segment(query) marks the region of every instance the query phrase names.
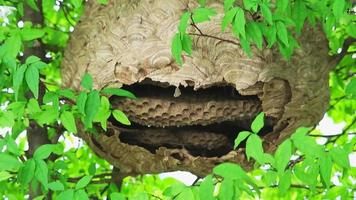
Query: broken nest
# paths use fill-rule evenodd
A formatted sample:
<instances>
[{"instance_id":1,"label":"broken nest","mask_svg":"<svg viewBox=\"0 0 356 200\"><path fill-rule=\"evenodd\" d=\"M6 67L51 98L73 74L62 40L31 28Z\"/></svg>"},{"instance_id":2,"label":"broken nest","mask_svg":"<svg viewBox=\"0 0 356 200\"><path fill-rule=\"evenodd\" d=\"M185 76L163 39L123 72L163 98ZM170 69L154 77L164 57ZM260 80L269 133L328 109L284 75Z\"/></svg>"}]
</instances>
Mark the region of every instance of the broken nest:
<instances>
[{"instance_id":1,"label":"broken nest","mask_svg":"<svg viewBox=\"0 0 356 200\"><path fill-rule=\"evenodd\" d=\"M251 122L258 113L262 111L266 113L265 126L260 134L263 139L265 151L273 152L278 144L287 138L300 126L313 126L321 119L327 107L329 98L328 83L329 62L327 41L318 28L305 27L302 35L297 37L300 47L296 49L291 59L287 62L275 48L259 50L252 45L253 57L247 57L229 29L221 33L221 25L222 13L214 17L210 21L196 25L203 33L224 39L224 41L200 35L194 27L187 28L193 39L193 56L183 56L184 63L181 68L171 56L171 40L176 32L180 16L184 11L198 6L195 0L134 0L111 0L108 5L100 5L92 1L87 3L85 13L71 36L62 64L63 86L80 90L80 80L87 71L93 76L95 88L100 89L107 87L121 87L134 93L139 99L110 98L113 107L126 113L132 123L132 126L124 126L110 119L108 130L97 136L90 135L82 130L79 134L97 154L119 168L121 173L132 175L180 170L186 170L201 176L208 174L215 165L224 162L236 162L247 168L251 165L244 156L244 146L233 151L233 143L239 131L248 130ZM222 3L211 2L207 5L223 13Z\"/></svg>"}]
</instances>

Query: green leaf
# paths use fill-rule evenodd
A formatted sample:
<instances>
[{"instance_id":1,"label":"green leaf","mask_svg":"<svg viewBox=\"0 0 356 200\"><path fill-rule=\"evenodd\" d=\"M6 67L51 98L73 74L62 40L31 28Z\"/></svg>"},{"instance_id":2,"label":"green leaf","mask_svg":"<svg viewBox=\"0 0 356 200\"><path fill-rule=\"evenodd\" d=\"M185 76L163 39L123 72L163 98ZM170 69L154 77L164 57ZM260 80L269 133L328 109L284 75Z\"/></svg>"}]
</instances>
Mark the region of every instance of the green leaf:
<instances>
[{"instance_id":1,"label":"green leaf","mask_svg":"<svg viewBox=\"0 0 356 200\"><path fill-rule=\"evenodd\" d=\"M41 61L42 60L38 57L33 55L30 55L28 58L27 57L25 62L28 66L29 65L33 63Z\"/></svg>"},{"instance_id":2,"label":"green leaf","mask_svg":"<svg viewBox=\"0 0 356 200\"><path fill-rule=\"evenodd\" d=\"M37 4L37 0L26 0L26 2L29 6L31 8L37 12L39 12L40 11Z\"/></svg>"},{"instance_id":3,"label":"green leaf","mask_svg":"<svg viewBox=\"0 0 356 200\"><path fill-rule=\"evenodd\" d=\"M63 125L69 132L73 133L77 133L77 127L76 129L75 119L72 112L65 111L60 115L60 119Z\"/></svg>"},{"instance_id":4,"label":"green leaf","mask_svg":"<svg viewBox=\"0 0 356 200\"><path fill-rule=\"evenodd\" d=\"M345 6L345 0L334 0L332 7L332 9L333 13L336 18L340 18L344 12Z\"/></svg>"},{"instance_id":5,"label":"green leaf","mask_svg":"<svg viewBox=\"0 0 356 200\"><path fill-rule=\"evenodd\" d=\"M100 103L100 99L99 92L96 90L94 90L89 93L85 106L85 116L84 121L86 129L87 128L92 128L92 122L99 109Z\"/></svg>"},{"instance_id":6,"label":"green leaf","mask_svg":"<svg viewBox=\"0 0 356 200\"><path fill-rule=\"evenodd\" d=\"M211 8L207 8L202 7L195 9L192 16L194 23L199 23L207 21L211 20L210 19L210 17L215 16L217 14L215 10Z\"/></svg>"},{"instance_id":7,"label":"green leaf","mask_svg":"<svg viewBox=\"0 0 356 200\"><path fill-rule=\"evenodd\" d=\"M81 82L81 86L86 89L88 90L92 90L93 86L93 80L91 75L87 73L85 73Z\"/></svg>"},{"instance_id":8,"label":"green leaf","mask_svg":"<svg viewBox=\"0 0 356 200\"><path fill-rule=\"evenodd\" d=\"M0 151L0 171L6 170L9 171L17 171L22 165L22 163L15 157L6 153L1 153Z\"/></svg>"},{"instance_id":9,"label":"green leaf","mask_svg":"<svg viewBox=\"0 0 356 200\"><path fill-rule=\"evenodd\" d=\"M289 4L289 0L277 0L277 12L283 13L284 12L287 10Z\"/></svg>"},{"instance_id":10,"label":"green leaf","mask_svg":"<svg viewBox=\"0 0 356 200\"><path fill-rule=\"evenodd\" d=\"M356 98L356 78L354 77L353 77L350 82L349 82L345 88L345 95L349 97L350 98Z\"/></svg>"},{"instance_id":11,"label":"green leaf","mask_svg":"<svg viewBox=\"0 0 356 200\"><path fill-rule=\"evenodd\" d=\"M171 50L173 57L179 65L182 65L182 59L181 55L182 51L182 45L181 38L179 33L177 33L174 37L172 41Z\"/></svg>"},{"instance_id":12,"label":"green leaf","mask_svg":"<svg viewBox=\"0 0 356 200\"><path fill-rule=\"evenodd\" d=\"M247 39L243 38L240 38L240 42L243 50L250 58L252 55L251 49L250 47L250 43Z\"/></svg>"},{"instance_id":13,"label":"green leaf","mask_svg":"<svg viewBox=\"0 0 356 200\"><path fill-rule=\"evenodd\" d=\"M335 163L341 167L348 169L350 168L350 163L348 155L348 152L343 149L339 147L335 147L331 149L330 152L329 152L332 159Z\"/></svg>"},{"instance_id":14,"label":"green leaf","mask_svg":"<svg viewBox=\"0 0 356 200\"><path fill-rule=\"evenodd\" d=\"M333 163L331 158L327 152L325 155L325 156L320 157L319 160L320 158L319 163L320 161L319 167L321 178L324 185L328 188L330 187L330 182L331 178L332 168Z\"/></svg>"},{"instance_id":15,"label":"green leaf","mask_svg":"<svg viewBox=\"0 0 356 200\"><path fill-rule=\"evenodd\" d=\"M83 177L77 182L77 183L75 187L76 190L81 189L87 186L90 182L93 177L94 176L87 175Z\"/></svg>"},{"instance_id":16,"label":"green leaf","mask_svg":"<svg viewBox=\"0 0 356 200\"><path fill-rule=\"evenodd\" d=\"M125 114L126 113L121 112L123 111L117 110L115 110L112 112L115 119L119 122L125 125L131 125L131 123Z\"/></svg>"},{"instance_id":17,"label":"green leaf","mask_svg":"<svg viewBox=\"0 0 356 200\"><path fill-rule=\"evenodd\" d=\"M281 195L282 196L284 196L290 187L291 185L291 171L290 169L286 171L284 172L286 173L281 174L279 178L279 182L278 186L279 192Z\"/></svg>"},{"instance_id":18,"label":"green leaf","mask_svg":"<svg viewBox=\"0 0 356 200\"><path fill-rule=\"evenodd\" d=\"M246 38L245 28L246 22L245 15L244 17L244 12L241 8L237 7L236 10L236 14L232 25L232 29L235 35L238 36L240 35L242 38Z\"/></svg>"},{"instance_id":19,"label":"green leaf","mask_svg":"<svg viewBox=\"0 0 356 200\"><path fill-rule=\"evenodd\" d=\"M277 26L273 25L269 27L266 27L264 32L262 33L264 33L266 38L268 42L268 48L271 48L276 41L277 37L276 36L277 32L276 27Z\"/></svg>"},{"instance_id":20,"label":"green leaf","mask_svg":"<svg viewBox=\"0 0 356 200\"><path fill-rule=\"evenodd\" d=\"M246 26L246 31L248 35L249 35L252 40L260 50L262 49L263 41L263 37L261 29L260 29L258 24L254 22L248 22Z\"/></svg>"},{"instance_id":21,"label":"green leaf","mask_svg":"<svg viewBox=\"0 0 356 200\"><path fill-rule=\"evenodd\" d=\"M303 0L296 0L295 4L294 2L294 7L292 9L294 21L296 25L296 30L298 34L300 34L302 30L305 20L307 17L308 12L306 12L307 9Z\"/></svg>"},{"instance_id":22,"label":"green leaf","mask_svg":"<svg viewBox=\"0 0 356 200\"><path fill-rule=\"evenodd\" d=\"M77 98L76 105L77 103L78 110L80 113L84 115L85 113L85 107L88 95L86 94L88 93L82 92L81 91Z\"/></svg>"},{"instance_id":23,"label":"green leaf","mask_svg":"<svg viewBox=\"0 0 356 200\"><path fill-rule=\"evenodd\" d=\"M59 181L54 181L56 182L52 182L48 184L48 188L52 190L53 191L63 191L64 189L64 185Z\"/></svg>"},{"instance_id":24,"label":"green leaf","mask_svg":"<svg viewBox=\"0 0 356 200\"><path fill-rule=\"evenodd\" d=\"M83 189L76 191L74 195L74 199L77 200L89 200L88 194L84 191L86 190L81 190Z\"/></svg>"},{"instance_id":25,"label":"green leaf","mask_svg":"<svg viewBox=\"0 0 356 200\"><path fill-rule=\"evenodd\" d=\"M14 176L14 175L6 171L0 171L0 182L5 181L5 180L8 181L9 179L10 178Z\"/></svg>"},{"instance_id":26,"label":"green leaf","mask_svg":"<svg viewBox=\"0 0 356 200\"><path fill-rule=\"evenodd\" d=\"M265 159L264 158L264 153L262 145L262 141L261 141L260 137L255 134L251 134L248 138L246 144L246 155L248 160L249 160L251 156L253 158L260 164L264 164Z\"/></svg>"},{"instance_id":27,"label":"green leaf","mask_svg":"<svg viewBox=\"0 0 356 200\"><path fill-rule=\"evenodd\" d=\"M110 199L113 200L126 200L125 195L122 194L117 192L112 193L110 195Z\"/></svg>"},{"instance_id":28,"label":"green leaf","mask_svg":"<svg viewBox=\"0 0 356 200\"><path fill-rule=\"evenodd\" d=\"M23 41L29 41L34 40L40 38L42 38L44 36L45 32L43 30L34 28L25 28L21 29L20 33Z\"/></svg>"},{"instance_id":29,"label":"green leaf","mask_svg":"<svg viewBox=\"0 0 356 200\"><path fill-rule=\"evenodd\" d=\"M278 177L277 172L269 170L270 171L268 171L263 175L262 180L267 186L275 185L277 178Z\"/></svg>"},{"instance_id":30,"label":"green leaf","mask_svg":"<svg viewBox=\"0 0 356 200\"><path fill-rule=\"evenodd\" d=\"M27 108L28 112L30 115L34 115L40 112L41 112L41 108L40 107L37 99L35 99L31 98L28 102L27 104Z\"/></svg>"},{"instance_id":31,"label":"green leaf","mask_svg":"<svg viewBox=\"0 0 356 200\"><path fill-rule=\"evenodd\" d=\"M126 90L118 88L106 88L100 91L104 94L110 95L114 95L122 97L128 97L126 98L136 99L136 96L132 93Z\"/></svg>"},{"instance_id":32,"label":"green leaf","mask_svg":"<svg viewBox=\"0 0 356 200\"><path fill-rule=\"evenodd\" d=\"M244 8L248 10L252 10L256 11L257 9L258 4L259 0L243 0Z\"/></svg>"},{"instance_id":33,"label":"green leaf","mask_svg":"<svg viewBox=\"0 0 356 200\"><path fill-rule=\"evenodd\" d=\"M192 189L188 187L185 187L174 199L179 200L184 200L193 199L191 200L195 199Z\"/></svg>"},{"instance_id":34,"label":"green leaf","mask_svg":"<svg viewBox=\"0 0 356 200\"><path fill-rule=\"evenodd\" d=\"M284 23L280 21L279 20L276 24L277 34L278 39L282 41L283 44L287 47L289 46L288 37L288 32L286 27Z\"/></svg>"},{"instance_id":35,"label":"green leaf","mask_svg":"<svg viewBox=\"0 0 356 200\"><path fill-rule=\"evenodd\" d=\"M222 32L224 32L227 26L232 23L236 14L238 9L236 8L234 8L226 12L223 18L222 22L221 26L222 24Z\"/></svg>"},{"instance_id":36,"label":"green leaf","mask_svg":"<svg viewBox=\"0 0 356 200\"><path fill-rule=\"evenodd\" d=\"M25 72L25 71L27 67L26 65L21 65L15 72L13 76L13 87L15 95L15 99L17 102L18 96L19 89L23 81L24 76Z\"/></svg>"},{"instance_id":37,"label":"green leaf","mask_svg":"<svg viewBox=\"0 0 356 200\"><path fill-rule=\"evenodd\" d=\"M187 34L183 34L182 37L182 47L183 51L184 51L189 55L193 54L192 53L192 40L191 36Z\"/></svg>"},{"instance_id":38,"label":"green leaf","mask_svg":"<svg viewBox=\"0 0 356 200\"><path fill-rule=\"evenodd\" d=\"M177 195L182 192L182 191L186 186L183 184L179 182L173 184L172 185L164 190L163 195L170 197L176 196Z\"/></svg>"},{"instance_id":39,"label":"green leaf","mask_svg":"<svg viewBox=\"0 0 356 200\"><path fill-rule=\"evenodd\" d=\"M224 0L224 10L225 12L229 10L233 7L235 0Z\"/></svg>"},{"instance_id":40,"label":"green leaf","mask_svg":"<svg viewBox=\"0 0 356 200\"><path fill-rule=\"evenodd\" d=\"M266 22L270 24L271 25L273 24L273 20L271 10L270 11L269 7L267 3L263 3L259 6L261 6L261 12Z\"/></svg>"},{"instance_id":41,"label":"green leaf","mask_svg":"<svg viewBox=\"0 0 356 200\"><path fill-rule=\"evenodd\" d=\"M213 169L213 173L220 176L224 178L229 178L235 180L248 178L245 171L238 165L233 163L227 163L227 162L217 166Z\"/></svg>"},{"instance_id":42,"label":"green leaf","mask_svg":"<svg viewBox=\"0 0 356 200\"><path fill-rule=\"evenodd\" d=\"M111 114L110 107L110 103L107 97L103 96L101 98L101 104L98 112L94 118L93 121L96 122L100 122L103 129L106 131L107 127L107 120L110 116Z\"/></svg>"},{"instance_id":43,"label":"green leaf","mask_svg":"<svg viewBox=\"0 0 356 200\"><path fill-rule=\"evenodd\" d=\"M228 200L233 199L234 191L234 183L232 179L228 178L224 178L222 182L221 181L221 185L218 197L220 198L218 199L224 199Z\"/></svg>"},{"instance_id":44,"label":"green leaf","mask_svg":"<svg viewBox=\"0 0 356 200\"><path fill-rule=\"evenodd\" d=\"M206 0L198 0L199 3L201 7L204 7L206 3Z\"/></svg>"},{"instance_id":45,"label":"green leaf","mask_svg":"<svg viewBox=\"0 0 356 200\"><path fill-rule=\"evenodd\" d=\"M277 151L276 149L275 158L275 167L279 173L283 173L285 169L289 162L292 155L292 144L289 138L283 142L283 143L279 145Z\"/></svg>"},{"instance_id":46,"label":"green leaf","mask_svg":"<svg viewBox=\"0 0 356 200\"><path fill-rule=\"evenodd\" d=\"M45 144L41 146L36 149L33 156L35 159L39 159L44 160L42 159L47 159L54 150L56 147L56 145L54 144Z\"/></svg>"},{"instance_id":47,"label":"green leaf","mask_svg":"<svg viewBox=\"0 0 356 200\"><path fill-rule=\"evenodd\" d=\"M38 99L39 85L39 72L37 68L35 66L31 65L27 68L25 75L26 81L29 88L32 92L35 98Z\"/></svg>"},{"instance_id":48,"label":"green leaf","mask_svg":"<svg viewBox=\"0 0 356 200\"><path fill-rule=\"evenodd\" d=\"M66 98L73 100L75 100L75 95L73 90L72 89L68 89L68 88L66 89L61 89L57 91L57 94Z\"/></svg>"},{"instance_id":49,"label":"green leaf","mask_svg":"<svg viewBox=\"0 0 356 200\"><path fill-rule=\"evenodd\" d=\"M242 141L243 141L252 133L248 131L243 131L239 133L234 142L234 149L236 149Z\"/></svg>"},{"instance_id":50,"label":"green leaf","mask_svg":"<svg viewBox=\"0 0 356 200\"><path fill-rule=\"evenodd\" d=\"M207 175L201 183L199 187L199 195L200 199L205 200L214 200L213 194L214 192L214 184L212 175Z\"/></svg>"},{"instance_id":51,"label":"green leaf","mask_svg":"<svg viewBox=\"0 0 356 200\"><path fill-rule=\"evenodd\" d=\"M36 166L35 173L35 178L46 188L47 188L48 182L48 167L46 163L42 160L39 160L35 159Z\"/></svg>"},{"instance_id":52,"label":"green leaf","mask_svg":"<svg viewBox=\"0 0 356 200\"><path fill-rule=\"evenodd\" d=\"M66 190L62 192L57 196L56 200L69 200L73 199L74 195L74 191L73 189L70 189Z\"/></svg>"},{"instance_id":53,"label":"green leaf","mask_svg":"<svg viewBox=\"0 0 356 200\"><path fill-rule=\"evenodd\" d=\"M185 12L181 17L179 26L178 27L179 33L182 34L182 35L186 33L186 31L188 24L191 14L190 12Z\"/></svg>"},{"instance_id":54,"label":"green leaf","mask_svg":"<svg viewBox=\"0 0 356 200\"><path fill-rule=\"evenodd\" d=\"M264 124L264 114L262 111L261 113L257 115L255 119L253 121L251 125L251 130L254 131L252 132L256 134L263 128Z\"/></svg>"},{"instance_id":55,"label":"green leaf","mask_svg":"<svg viewBox=\"0 0 356 200\"><path fill-rule=\"evenodd\" d=\"M1 113L0 111L0 128L9 127L13 127L13 126L15 123L15 117L12 111L6 111L8 112L6 112Z\"/></svg>"},{"instance_id":56,"label":"green leaf","mask_svg":"<svg viewBox=\"0 0 356 200\"><path fill-rule=\"evenodd\" d=\"M21 168L20 168L18 176L18 180L21 185L25 185L29 184L32 180L34 176L35 170L35 161L32 159L28 159L30 160L27 160Z\"/></svg>"}]
</instances>

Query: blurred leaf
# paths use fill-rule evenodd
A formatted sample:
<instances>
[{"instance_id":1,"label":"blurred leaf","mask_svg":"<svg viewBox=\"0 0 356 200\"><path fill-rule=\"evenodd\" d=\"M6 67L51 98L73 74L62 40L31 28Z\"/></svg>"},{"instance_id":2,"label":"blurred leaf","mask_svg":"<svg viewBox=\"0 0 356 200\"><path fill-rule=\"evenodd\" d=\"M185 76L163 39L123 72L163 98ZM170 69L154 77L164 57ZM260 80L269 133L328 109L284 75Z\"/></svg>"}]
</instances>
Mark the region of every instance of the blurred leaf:
<instances>
[{"instance_id":1,"label":"blurred leaf","mask_svg":"<svg viewBox=\"0 0 356 200\"><path fill-rule=\"evenodd\" d=\"M120 193L115 192L110 194L110 199L113 200L126 200L126 199L124 195Z\"/></svg>"},{"instance_id":2,"label":"blurred leaf","mask_svg":"<svg viewBox=\"0 0 356 200\"><path fill-rule=\"evenodd\" d=\"M40 29L30 28L24 28L22 29L21 30L21 36L23 41L29 41L37 39L43 37L45 33L44 31Z\"/></svg>"},{"instance_id":3,"label":"blurred leaf","mask_svg":"<svg viewBox=\"0 0 356 200\"><path fill-rule=\"evenodd\" d=\"M185 12L181 17L179 27L178 27L180 35L181 34L185 34L186 33L187 25L188 27L188 22L190 18L191 14L190 12Z\"/></svg>"},{"instance_id":4,"label":"blurred leaf","mask_svg":"<svg viewBox=\"0 0 356 200\"><path fill-rule=\"evenodd\" d=\"M35 178L45 187L43 188L47 188L48 182L48 167L46 163L42 160L37 160L35 159L36 166L35 173Z\"/></svg>"},{"instance_id":5,"label":"blurred leaf","mask_svg":"<svg viewBox=\"0 0 356 200\"><path fill-rule=\"evenodd\" d=\"M87 128L91 128L92 126L92 122L99 109L100 103L100 99L99 92L96 90L92 90L88 95L85 105L85 116L84 121L86 129Z\"/></svg>"},{"instance_id":6,"label":"blurred leaf","mask_svg":"<svg viewBox=\"0 0 356 200\"><path fill-rule=\"evenodd\" d=\"M40 160L47 159L54 150L56 147L56 145L54 144L45 144L37 148L35 152L34 153L33 157L36 159L42 159Z\"/></svg>"},{"instance_id":7,"label":"blurred leaf","mask_svg":"<svg viewBox=\"0 0 356 200\"><path fill-rule=\"evenodd\" d=\"M89 200L88 194L84 191L86 190L81 190L83 189L76 191L74 195L74 199L77 200Z\"/></svg>"},{"instance_id":8,"label":"blurred leaf","mask_svg":"<svg viewBox=\"0 0 356 200\"><path fill-rule=\"evenodd\" d=\"M262 111L260 114L256 116L256 117L252 123L251 126L251 130L254 131L252 132L256 134L263 128L264 124L264 114Z\"/></svg>"},{"instance_id":9,"label":"blurred leaf","mask_svg":"<svg viewBox=\"0 0 356 200\"><path fill-rule=\"evenodd\" d=\"M23 185L26 185L30 183L34 176L35 170L35 161L32 159L28 159L20 169L19 171L18 178L19 183Z\"/></svg>"},{"instance_id":10,"label":"blurred leaf","mask_svg":"<svg viewBox=\"0 0 356 200\"><path fill-rule=\"evenodd\" d=\"M189 55L193 54L192 53L192 40L191 36L187 34L183 34L182 37L182 50L186 52Z\"/></svg>"},{"instance_id":11,"label":"blurred leaf","mask_svg":"<svg viewBox=\"0 0 356 200\"><path fill-rule=\"evenodd\" d=\"M177 33L174 37L172 41L171 48L171 50L173 57L179 65L182 65L182 61L183 62L181 57L182 49L182 45L181 38L179 33Z\"/></svg>"},{"instance_id":12,"label":"blurred leaf","mask_svg":"<svg viewBox=\"0 0 356 200\"><path fill-rule=\"evenodd\" d=\"M126 113L121 112L123 111L118 110L114 110L112 113L115 119L119 122L125 125L131 125L131 123L125 114Z\"/></svg>"},{"instance_id":13,"label":"blurred leaf","mask_svg":"<svg viewBox=\"0 0 356 200\"><path fill-rule=\"evenodd\" d=\"M288 37L288 32L286 27L284 23L279 21L276 24L277 35L278 39L282 41L283 44L287 47L289 46Z\"/></svg>"},{"instance_id":14,"label":"blurred leaf","mask_svg":"<svg viewBox=\"0 0 356 200\"><path fill-rule=\"evenodd\" d=\"M263 3L259 6L261 6L261 10L262 14L266 21L267 22L271 25L273 24L273 20L271 10L270 11L269 7L267 3Z\"/></svg>"},{"instance_id":15,"label":"blurred leaf","mask_svg":"<svg viewBox=\"0 0 356 200\"><path fill-rule=\"evenodd\" d=\"M15 157L11 155L5 153L1 153L0 151L0 171L6 170L11 171L16 171L21 167L22 163Z\"/></svg>"},{"instance_id":16,"label":"blurred leaf","mask_svg":"<svg viewBox=\"0 0 356 200\"><path fill-rule=\"evenodd\" d=\"M126 90L118 88L106 88L101 91L104 94L110 95L114 95L118 96L125 97L133 99L137 98L136 97L136 96L130 92Z\"/></svg>"},{"instance_id":17,"label":"blurred leaf","mask_svg":"<svg viewBox=\"0 0 356 200\"><path fill-rule=\"evenodd\" d=\"M81 189L87 186L90 182L93 177L94 176L87 176L89 175L85 176L79 180L76 184L75 188L76 190Z\"/></svg>"},{"instance_id":18,"label":"blurred leaf","mask_svg":"<svg viewBox=\"0 0 356 200\"><path fill-rule=\"evenodd\" d=\"M339 147L335 147L331 149L329 153L332 159L335 163L341 167L348 169L350 168L350 160L349 162L348 152L347 152L343 149Z\"/></svg>"},{"instance_id":19,"label":"blurred leaf","mask_svg":"<svg viewBox=\"0 0 356 200\"><path fill-rule=\"evenodd\" d=\"M210 175L209 175L204 178L204 180L200 183L199 190L199 195L200 199L207 200L214 200L214 199L213 195L215 186L214 187L213 177Z\"/></svg>"},{"instance_id":20,"label":"blurred leaf","mask_svg":"<svg viewBox=\"0 0 356 200\"><path fill-rule=\"evenodd\" d=\"M292 144L290 140L288 139L278 146L278 147L275 154L275 167L279 173L283 173L285 169L289 162L292 155Z\"/></svg>"},{"instance_id":21,"label":"blurred leaf","mask_svg":"<svg viewBox=\"0 0 356 200\"><path fill-rule=\"evenodd\" d=\"M81 86L84 88L88 90L92 90L93 86L93 79L91 75L87 73L85 73L81 82Z\"/></svg>"},{"instance_id":22,"label":"blurred leaf","mask_svg":"<svg viewBox=\"0 0 356 200\"><path fill-rule=\"evenodd\" d=\"M251 157L253 158L260 164L264 164L265 159L264 158L264 151L262 145L262 141L259 136L258 136L255 134L251 134L248 138L246 144L246 154L248 161Z\"/></svg>"},{"instance_id":23,"label":"blurred leaf","mask_svg":"<svg viewBox=\"0 0 356 200\"><path fill-rule=\"evenodd\" d=\"M37 68L33 65L30 65L27 69L25 75L26 81L29 88L32 92L34 96L37 100L38 96L39 88L39 72Z\"/></svg>"},{"instance_id":24,"label":"blurred leaf","mask_svg":"<svg viewBox=\"0 0 356 200\"><path fill-rule=\"evenodd\" d=\"M286 173L281 174L279 177L279 187L278 185L279 192L281 196L284 196L290 187L291 183L291 173L290 169L286 171L284 172Z\"/></svg>"},{"instance_id":25,"label":"blurred leaf","mask_svg":"<svg viewBox=\"0 0 356 200\"><path fill-rule=\"evenodd\" d=\"M243 141L251 134L252 134L251 132L247 131L243 131L239 133L234 142L234 149L236 149L242 141Z\"/></svg>"},{"instance_id":26,"label":"blurred leaf","mask_svg":"<svg viewBox=\"0 0 356 200\"><path fill-rule=\"evenodd\" d=\"M21 65L15 72L13 78L13 87L15 95L15 99L17 102L18 97L18 93L21 85L23 81L24 76L27 66L25 65Z\"/></svg>"},{"instance_id":27,"label":"blurred leaf","mask_svg":"<svg viewBox=\"0 0 356 200\"><path fill-rule=\"evenodd\" d=\"M332 170L332 164L333 166L332 160L328 153L326 153L325 156L320 157L320 165L319 163L321 179L322 179L324 185L328 188L330 187L330 183Z\"/></svg>"},{"instance_id":28,"label":"blurred leaf","mask_svg":"<svg viewBox=\"0 0 356 200\"><path fill-rule=\"evenodd\" d=\"M75 119L72 112L65 111L60 115L60 119L63 125L68 131L73 133L77 133L77 127L76 129Z\"/></svg>"},{"instance_id":29,"label":"blurred leaf","mask_svg":"<svg viewBox=\"0 0 356 200\"><path fill-rule=\"evenodd\" d=\"M61 182L57 181L53 182L52 182L48 184L48 188L52 190L53 191L62 191L64 190L64 186Z\"/></svg>"},{"instance_id":30,"label":"blurred leaf","mask_svg":"<svg viewBox=\"0 0 356 200\"><path fill-rule=\"evenodd\" d=\"M218 197L220 198L218 199L233 199L234 191L234 183L232 179L228 178L224 178L222 182L221 181L221 185Z\"/></svg>"},{"instance_id":31,"label":"blurred leaf","mask_svg":"<svg viewBox=\"0 0 356 200\"><path fill-rule=\"evenodd\" d=\"M74 195L74 191L73 189L69 189L64 191L63 191L57 196L56 200L68 200L73 199Z\"/></svg>"},{"instance_id":32,"label":"blurred leaf","mask_svg":"<svg viewBox=\"0 0 356 200\"><path fill-rule=\"evenodd\" d=\"M201 7L193 10L193 14L192 16L194 23L199 23L207 21L211 20L210 19L210 17L215 16L217 14L215 10L211 8L207 8Z\"/></svg>"}]
</instances>

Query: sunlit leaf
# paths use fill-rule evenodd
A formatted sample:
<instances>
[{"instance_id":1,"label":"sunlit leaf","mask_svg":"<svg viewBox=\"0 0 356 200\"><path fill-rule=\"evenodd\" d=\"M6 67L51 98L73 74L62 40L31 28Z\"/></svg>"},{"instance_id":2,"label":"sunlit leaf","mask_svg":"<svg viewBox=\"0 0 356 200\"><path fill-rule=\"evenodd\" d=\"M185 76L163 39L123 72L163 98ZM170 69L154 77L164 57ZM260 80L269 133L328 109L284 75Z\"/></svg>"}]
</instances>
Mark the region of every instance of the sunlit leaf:
<instances>
[{"instance_id":1,"label":"sunlit leaf","mask_svg":"<svg viewBox=\"0 0 356 200\"><path fill-rule=\"evenodd\" d=\"M115 119L119 122L125 125L131 125L131 123L126 115L122 111L118 110L114 110L112 113Z\"/></svg>"}]
</instances>

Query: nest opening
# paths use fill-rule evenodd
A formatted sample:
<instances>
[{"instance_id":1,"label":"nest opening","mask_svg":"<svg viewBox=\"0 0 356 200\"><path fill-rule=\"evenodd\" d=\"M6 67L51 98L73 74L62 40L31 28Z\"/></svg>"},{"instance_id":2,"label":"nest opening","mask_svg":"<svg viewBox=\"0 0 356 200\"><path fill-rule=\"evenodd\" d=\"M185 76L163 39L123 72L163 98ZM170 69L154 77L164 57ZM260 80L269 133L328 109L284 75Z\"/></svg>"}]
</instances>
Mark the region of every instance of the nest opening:
<instances>
[{"instance_id":1,"label":"nest opening","mask_svg":"<svg viewBox=\"0 0 356 200\"><path fill-rule=\"evenodd\" d=\"M111 123L120 131L119 138L121 142L131 145L142 147L154 154L161 147L165 147L169 149L178 149L185 148L192 156L215 157L219 157L225 155L233 149L235 139L240 131L246 130L250 130L250 125L255 116L262 111L261 106L261 102L257 96L246 96L240 95L234 87L226 84L217 85L202 89L194 90L194 86L180 87L180 95L174 98L176 87L150 81L144 81L122 87L132 92L139 98L137 100L133 100L114 97L110 99L114 107L123 110L128 116L131 122L131 126L126 126L119 123L114 119L110 118ZM267 118L265 122L265 127L261 130L260 135L264 135L272 131L275 119ZM239 146L244 147L245 143Z\"/></svg>"}]
</instances>

